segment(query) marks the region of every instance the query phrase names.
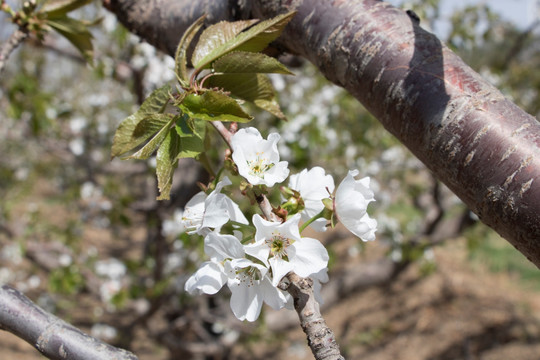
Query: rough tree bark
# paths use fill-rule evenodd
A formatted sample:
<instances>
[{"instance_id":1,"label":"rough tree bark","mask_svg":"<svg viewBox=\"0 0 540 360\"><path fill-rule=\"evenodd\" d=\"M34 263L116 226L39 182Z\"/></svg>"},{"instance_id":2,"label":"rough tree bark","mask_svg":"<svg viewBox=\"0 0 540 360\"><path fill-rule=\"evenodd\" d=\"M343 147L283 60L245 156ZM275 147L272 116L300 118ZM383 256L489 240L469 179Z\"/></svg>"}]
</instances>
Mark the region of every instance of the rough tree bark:
<instances>
[{"instance_id":1,"label":"rough tree bark","mask_svg":"<svg viewBox=\"0 0 540 360\"><path fill-rule=\"evenodd\" d=\"M208 13L207 22L253 18L267 18L296 9L297 13L277 43L279 49L304 57L314 63L329 80L349 91L394 135L406 146L442 181L470 207L482 220L510 242L540 268L540 126L535 118L521 110L470 68L434 36L421 28L416 19L384 2L373 0L252 0L208 0L202 1L180 0L104 0L105 5L131 30L159 48L172 54L183 31L201 14Z\"/></svg>"}]
</instances>

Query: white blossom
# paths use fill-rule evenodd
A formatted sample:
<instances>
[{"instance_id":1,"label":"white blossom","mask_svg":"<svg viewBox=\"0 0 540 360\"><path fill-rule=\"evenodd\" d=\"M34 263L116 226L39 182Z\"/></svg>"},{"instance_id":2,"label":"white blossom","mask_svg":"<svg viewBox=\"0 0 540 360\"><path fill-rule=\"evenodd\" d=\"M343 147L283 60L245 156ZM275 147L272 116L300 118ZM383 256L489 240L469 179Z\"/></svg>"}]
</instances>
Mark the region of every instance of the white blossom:
<instances>
[{"instance_id":1,"label":"white blossom","mask_svg":"<svg viewBox=\"0 0 540 360\"><path fill-rule=\"evenodd\" d=\"M319 272L327 268L329 256L326 249L318 240L300 236L298 226L300 219L300 215L296 214L283 223L267 221L263 219L259 214L253 215L253 223L256 227L255 242L245 246L246 253L258 259L272 268L272 285L277 286L282 278L291 271L302 277L308 277Z\"/></svg>"},{"instance_id":2,"label":"white blossom","mask_svg":"<svg viewBox=\"0 0 540 360\"><path fill-rule=\"evenodd\" d=\"M321 199L329 198L335 187L333 179L331 175L326 175L324 169L320 167L315 167L309 170L305 169L298 174L291 175L289 182L290 188L299 192L302 198L305 207L301 214L302 221L306 222L318 214L324 209L324 205ZM327 220L323 218L314 221L310 226L317 231L326 231Z\"/></svg>"},{"instance_id":3,"label":"white blossom","mask_svg":"<svg viewBox=\"0 0 540 360\"><path fill-rule=\"evenodd\" d=\"M280 290L273 286L267 275L268 271L267 267L261 264L253 262L245 257L244 247L236 237L231 235L222 235L212 231L205 237L205 253L210 256L210 261L205 262L187 281L185 285L185 290L192 294L197 293L216 294L226 282L232 294L230 304L231 308L236 317L241 320L255 321L259 316L263 303L269 304L272 308L277 309L284 307L288 299Z\"/></svg>"},{"instance_id":4,"label":"white blossom","mask_svg":"<svg viewBox=\"0 0 540 360\"><path fill-rule=\"evenodd\" d=\"M238 172L242 176L252 185L262 185L273 186L277 183L283 182L289 174L288 161L281 161L277 147L277 143L280 139L280 135L276 133L271 133L267 140L263 139L257 128L251 128L242 129L233 135L231 142L231 146L233 151L232 158L238 168Z\"/></svg>"},{"instance_id":5,"label":"white blossom","mask_svg":"<svg viewBox=\"0 0 540 360\"><path fill-rule=\"evenodd\" d=\"M248 221L243 214L236 203L226 195L220 193L223 187L232 184L228 177L224 177L216 186L215 190L211 194L207 195L203 192L197 193L186 205L182 217L182 222L186 229L188 234L196 233L201 235L205 235L212 229L219 231L222 226L230 220L247 225Z\"/></svg>"},{"instance_id":6,"label":"white blossom","mask_svg":"<svg viewBox=\"0 0 540 360\"><path fill-rule=\"evenodd\" d=\"M370 180L368 176L358 180L354 178L359 174L358 170L350 170L338 187L335 194L334 203L334 209L338 219L347 229L364 241L370 241L375 240L375 232L377 229L377 221L369 217L367 210L368 204L374 200L374 192L369 188Z\"/></svg>"}]
</instances>

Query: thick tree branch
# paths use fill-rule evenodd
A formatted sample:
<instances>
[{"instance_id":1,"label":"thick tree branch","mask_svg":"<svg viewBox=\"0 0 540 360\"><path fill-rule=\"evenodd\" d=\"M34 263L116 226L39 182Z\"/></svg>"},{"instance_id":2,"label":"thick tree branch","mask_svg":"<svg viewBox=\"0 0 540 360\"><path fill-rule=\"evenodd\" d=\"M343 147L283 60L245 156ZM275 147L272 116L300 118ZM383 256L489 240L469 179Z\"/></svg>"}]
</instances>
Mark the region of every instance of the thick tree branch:
<instances>
[{"instance_id":1,"label":"thick tree branch","mask_svg":"<svg viewBox=\"0 0 540 360\"><path fill-rule=\"evenodd\" d=\"M302 56L314 63L328 79L348 90L393 134L405 145L478 215L480 219L508 240L532 262L540 267L540 126L535 118L521 110L469 67L434 36L424 30L403 11L377 0L351 0L345 1L299 0L277 1L268 0L240 1L219 0L195 2L186 0L137 1L109 0L110 7L128 27L159 47L172 54L182 30L204 12L208 13L207 21L222 19L235 20L239 17L267 18L295 9L297 13L278 42L283 50ZM141 11L150 16L140 17Z\"/></svg>"},{"instance_id":2,"label":"thick tree branch","mask_svg":"<svg viewBox=\"0 0 540 360\"><path fill-rule=\"evenodd\" d=\"M70 359L75 360L135 360L138 358L128 351L111 346L82 332L78 329L40 308L20 292L4 284L0 289L0 329L8 331L28 342L49 359L56 360Z\"/></svg>"}]
</instances>

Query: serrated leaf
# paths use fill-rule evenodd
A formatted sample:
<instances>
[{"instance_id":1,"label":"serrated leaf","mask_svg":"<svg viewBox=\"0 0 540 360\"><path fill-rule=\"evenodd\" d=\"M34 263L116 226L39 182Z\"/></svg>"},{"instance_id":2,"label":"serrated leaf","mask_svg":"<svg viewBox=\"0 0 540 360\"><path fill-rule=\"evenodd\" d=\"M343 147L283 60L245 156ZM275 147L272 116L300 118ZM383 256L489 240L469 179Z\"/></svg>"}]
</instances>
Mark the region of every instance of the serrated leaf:
<instances>
[{"instance_id":1,"label":"serrated leaf","mask_svg":"<svg viewBox=\"0 0 540 360\"><path fill-rule=\"evenodd\" d=\"M63 16L53 19L47 19L45 23L63 36L76 47L87 62L92 63L93 61L93 54L92 35L88 30L85 24L81 21Z\"/></svg>"},{"instance_id":2,"label":"serrated leaf","mask_svg":"<svg viewBox=\"0 0 540 360\"><path fill-rule=\"evenodd\" d=\"M50 0L45 3L41 9L41 12L45 13L48 18L60 17L67 14L69 12L77 9L85 5L89 4L94 0Z\"/></svg>"},{"instance_id":3,"label":"serrated leaf","mask_svg":"<svg viewBox=\"0 0 540 360\"><path fill-rule=\"evenodd\" d=\"M156 200L168 200L170 197L170 192L172 185L174 170L176 169L178 162L178 154L180 150L180 138L175 129L169 129L165 137L158 150L156 157L156 174L158 182L158 188L160 192L160 196Z\"/></svg>"},{"instance_id":4,"label":"serrated leaf","mask_svg":"<svg viewBox=\"0 0 540 360\"><path fill-rule=\"evenodd\" d=\"M208 27L201 35L192 55L192 64L197 64L205 57L215 49L225 44L233 39L245 29L258 21L259 20L240 20L242 21L230 22L222 21Z\"/></svg>"},{"instance_id":5,"label":"serrated leaf","mask_svg":"<svg viewBox=\"0 0 540 360\"><path fill-rule=\"evenodd\" d=\"M163 112L170 99L169 97L170 87L167 85L153 91L136 112L122 121L118 127L114 136L111 154L111 157L119 156L132 150L153 136L156 132L144 132L142 127L137 128L140 122L154 114L158 114Z\"/></svg>"},{"instance_id":6,"label":"serrated leaf","mask_svg":"<svg viewBox=\"0 0 540 360\"><path fill-rule=\"evenodd\" d=\"M262 99L255 99L253 102L256 106L268 112L282 120L287 121L286 117L281 110L278 101L274 98L270 100Z\"/></svg>"},{"instance_id":7,"label":"serrated leaf","mask_svg":"<svg viewBox=\"0 0 540 360\"><path fill-rule=\"evenodd\" d=\"M147 129L155 132L153 136L140 150L125 159L147 159L156 151L163 141L169 130L172 126L175 120L174 114L153 114L139 123L134 132L134 135L139 128L143 127L145 129L140 134L148 134ZM153 131L157 129L157 132Z\"/></svg>"},{"instance_id":8,"label":"serrated leaf","mask_svg":"<svg viewBox=\"0 0 540 360\"><path fill-rule=\"evenodd\" d=\"M242 74L230 74L216 75L211 77L206 80L206 86L220 88L231 93L234 96L253 103L258 107L270 113L283 120L287 120L282 112L276 99L274 89L270 80L265 74L245 73Z\"/></svg>"},{"instance_id":9,"label":"serrated leaf","mask_svg":"<svg viewBox=\"0 0 540 360\"><path fill-rule=\"evenodd\" d=\"M239 51L258 52L263 50L267 47L269 43L276 39L281 33L286 25L292 18L296 12L289 12L264 21L260 22L247 30L239 33L237 36L224 42L220 38L221 45L217 46L214 44L210 48L212 49L202 58L197 57L197 61L192 61L195 68L200 69L209 68L213 62L222 56L232 51Z\"/></svg>"},{"instance_id":10,"label":"serrated leaf","mask_svg":"<svg viewBox=\"0 0 540 360\"><path fill-rule=\"evenodd\" d=\"M175 56L175 71L176 75L182 86L188 86L189 84L187 69L187 51L193 39L196 35L202 26L205 19L206 15L203 15L194 22L184 33L178 45Z\"/></svg>"},{"instance_id":11,"label":"serrated leaf","mask_svg":"<svg viewBox=\"0 0 540 360\"><path fill-rule=\"evenodd\" d=\"M180 109L191 118L209 121L229 121L245 123L252 120L252 117L244 111L237 101L230 97L219 92L208 90L201 95L191 94L185 97L183 102L179 106Z\"/></svg>"},{"instance_id":12,"label":"serrated leaf","mask_svg":"<svg viewBox=\"0 0 540 360\"><path fill-rule=\"evenodd\" d=\"M184 158L189 157L193 158L205 151L205 144L204 142L206 134L206 123L204 120L190 119L185 116L176 121L176 130L180 138L181 148L178 157Z\"/></svg>"},{"instance_id":13,"label":"serrated leaf","mask_svg":"<svg viewBox=\"0 0 540 360\"><path fill-rule=\"evenodd\" d=\"M286 66L281 63L276 59L261 53L256 53L240 51L236 51L225 55L214 62L213 67L214 71L220 73L278 73L290 75L294 75L292 72L288 70Z\"/></svg>"}]
</instances>

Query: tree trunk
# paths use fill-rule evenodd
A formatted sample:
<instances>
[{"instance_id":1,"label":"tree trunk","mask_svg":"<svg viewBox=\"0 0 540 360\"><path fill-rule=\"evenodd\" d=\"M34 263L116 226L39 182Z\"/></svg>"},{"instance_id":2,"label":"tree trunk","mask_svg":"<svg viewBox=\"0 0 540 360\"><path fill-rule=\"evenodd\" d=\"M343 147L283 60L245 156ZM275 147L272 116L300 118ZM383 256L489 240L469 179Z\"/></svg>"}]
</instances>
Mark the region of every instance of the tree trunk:
<instances>
[{"instance_id":1,"label":"tree trunk","mask_svg":"<svg viewBox=\"0 0 540 360\"><path fill-rule=\"evenodd\" d=\"M250 18L268 18L287 11L297 10L297 14L276 44L283 50L304 57L316 65L329 80L349 91L394 135L418 157L425 165L475 212L485 224L490 226L511 243L531 261L540 267L540 126L535 118L521 110L469 67L434 36L421 28L414 17L386 3L375 0L290 0L286 1L268 0L208 0L204 1L170 0L135 1L131 0L104 0L105 4L130 30L172 55L183 31L204 12L209 22Z\"/></svg>"}]
</instances>

